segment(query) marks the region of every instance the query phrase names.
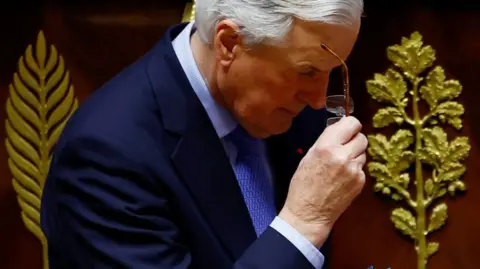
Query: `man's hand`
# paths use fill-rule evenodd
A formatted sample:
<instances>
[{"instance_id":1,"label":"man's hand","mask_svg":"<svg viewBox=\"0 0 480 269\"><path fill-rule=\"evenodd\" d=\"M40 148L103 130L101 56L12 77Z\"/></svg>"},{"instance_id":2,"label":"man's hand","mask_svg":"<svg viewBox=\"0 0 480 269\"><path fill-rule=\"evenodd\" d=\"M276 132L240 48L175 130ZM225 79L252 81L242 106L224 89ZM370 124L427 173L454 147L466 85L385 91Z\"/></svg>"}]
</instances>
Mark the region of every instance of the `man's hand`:
<instances>
[{"instance_id":1,"label":"man's hand","mask_svg":"<svg viewBox=\"0 0 480 269\"><path fill-rule=\"evenodd\" d=\"M279 216L302 234L316 246L320 247L326 239L336 221L361 191L364 185L365 179L363 168L366 161L366 156L365 152L368 145L366 137L360 132L362 127L360 123L356 118L350 116L342 118L339 122L327 127L323 133L301 161L291 181L288 196L284 207Z\"/></svg>"}]
</instances>

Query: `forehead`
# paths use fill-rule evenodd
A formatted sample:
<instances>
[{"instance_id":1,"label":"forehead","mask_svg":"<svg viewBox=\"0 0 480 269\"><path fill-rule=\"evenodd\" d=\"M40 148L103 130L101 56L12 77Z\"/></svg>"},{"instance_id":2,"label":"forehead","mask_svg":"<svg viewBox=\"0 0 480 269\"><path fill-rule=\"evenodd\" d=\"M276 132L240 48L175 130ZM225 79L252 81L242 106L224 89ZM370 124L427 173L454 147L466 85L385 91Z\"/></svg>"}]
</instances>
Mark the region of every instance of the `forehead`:
<instances>
[{"instance_id":1,"label":"forehead","mask_svg":"<svg viewBox=\"0 0 480 269\"><path fill-rule=\"evenodd\" d=\"M313 23L296 20L291 31L287 37L287 49L290 56L294 58L307 58L308 60L329 62L336 66L340 62L332 55L320 48L322 43L326 44L337 54L343 59L347 58L351 51L357 38L359 29L359 24L352 27L340 25Z\"/></svg>"}]
</instances>

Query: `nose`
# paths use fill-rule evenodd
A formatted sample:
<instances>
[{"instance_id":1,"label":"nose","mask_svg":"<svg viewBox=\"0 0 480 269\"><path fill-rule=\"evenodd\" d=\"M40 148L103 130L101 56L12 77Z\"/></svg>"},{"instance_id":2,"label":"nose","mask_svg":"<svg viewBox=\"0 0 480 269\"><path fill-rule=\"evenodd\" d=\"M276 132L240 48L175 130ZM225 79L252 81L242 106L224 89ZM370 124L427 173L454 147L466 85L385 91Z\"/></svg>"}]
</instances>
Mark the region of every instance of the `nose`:
<instances>
[{"instance_id":1,"label":"nose","mask_svg":"<svg viewBox=\"0 0 480 269\"><path fill-rule=\"evenodd\" d=\"M314 109L320 109L324 107L325 105L326 100L325 91L320 92L322 93L313 94L308 98L307 102L311 108L312 107Z\"/></svg>"}]
</instances>

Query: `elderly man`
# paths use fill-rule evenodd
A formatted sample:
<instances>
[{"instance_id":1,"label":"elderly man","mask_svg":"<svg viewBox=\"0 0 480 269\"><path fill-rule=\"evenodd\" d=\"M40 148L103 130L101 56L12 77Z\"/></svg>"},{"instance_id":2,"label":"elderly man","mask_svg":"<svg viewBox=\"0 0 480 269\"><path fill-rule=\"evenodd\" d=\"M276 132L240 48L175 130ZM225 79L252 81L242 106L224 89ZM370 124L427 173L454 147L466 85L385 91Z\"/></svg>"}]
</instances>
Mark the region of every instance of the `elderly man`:
<instances>
[{"instance_id":1,"label":"elderly man","mask_svg":"<svg viewBox=\"0 0 480 269\"><path fill-rule=\"evenodd\" d=\"M159 269L219 269L226 268L287 269L322 268L327 257L325 243L336 220L360 192L364 183L366 137L360 133L361 125L354 117L346 117L323 131L323 108L330 71L341 63L319 46L325 43L342 58L346 58L355 43L359 30L363 4L361 0L197 0L195 22L173 26L150 52L110 81L85 101L68 123L57 145L44 191L41 222L49 244L50 269L101 269L112 268Z\"/></svg>"}]
</instances>

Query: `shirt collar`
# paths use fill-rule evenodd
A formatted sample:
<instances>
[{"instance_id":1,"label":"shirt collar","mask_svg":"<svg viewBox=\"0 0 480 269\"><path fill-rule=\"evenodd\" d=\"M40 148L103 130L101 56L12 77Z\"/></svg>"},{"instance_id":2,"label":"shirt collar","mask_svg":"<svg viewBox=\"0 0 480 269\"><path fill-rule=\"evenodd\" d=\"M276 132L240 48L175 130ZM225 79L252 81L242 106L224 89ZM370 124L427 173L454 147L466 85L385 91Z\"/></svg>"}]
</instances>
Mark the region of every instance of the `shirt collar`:
<instances>
[{"instance_id":1,"label":"shirt collar","mask_svg":"<svg viewBox=\"0 0 480 269\"><path fill-rule=\"evenodd\" d=\"M223 138L234 130L237 125L237 123L229 112L223 107L218 104L213 98L201 73L197 67L190 44L190 39L195 31L194 22L190 22L178 36L172 42L173 47L177 57L193 89L207 113L219 137Z\"/></svg>"}]
</instances>

